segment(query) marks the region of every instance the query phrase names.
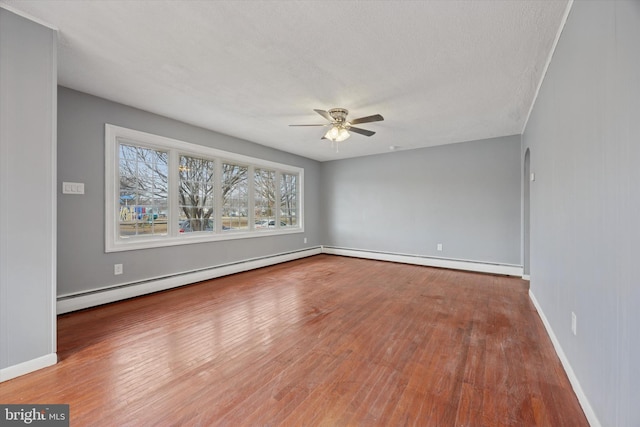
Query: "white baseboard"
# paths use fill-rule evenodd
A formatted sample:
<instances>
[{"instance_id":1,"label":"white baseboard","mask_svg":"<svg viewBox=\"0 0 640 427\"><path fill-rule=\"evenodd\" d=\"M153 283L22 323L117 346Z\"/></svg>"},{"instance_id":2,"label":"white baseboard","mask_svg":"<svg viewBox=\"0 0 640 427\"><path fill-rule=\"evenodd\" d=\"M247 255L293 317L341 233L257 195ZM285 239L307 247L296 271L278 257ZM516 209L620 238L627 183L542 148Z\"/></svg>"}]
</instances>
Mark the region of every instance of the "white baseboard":
<instances>
[{"instance_id":1,"label":"white baseboard","mask_svg":"<svg viewBox=\"0 0 640 427\"><path fill-rule=\"evenodd\" d=\"M361 250L326 246L322 246L322 252L328 254L370 259L402 263L459 270L514 276L522 277L523 272L523 267L515 265L495 264L471 261L428 257Z\"/></svg>"},{"instance_id":2,"label":"white baseboard","mask_svg":"<svg viewBox=\"0 0 640 427\"><path fill-rule=\"evenodd\" d=\"M522 278L523 280L530 281L530 275L524 274L523 273Z\"/></svg>"},{"instance_id":3,"label":"white baseboard","mask_svg":"<svg viewBox=\"0 0 640 427\"><path fill-rule=\"evenodd\" d=\"M0 383L29 373L49 366L55 365L57 362L57 353L51 353L44 356L1 369L0 370Z\"/></svg>"},{"instance_id":4,"label":"white baseboard","mask_svg":"<svg viewBox=\"0 0 640 427\"><path fill-rule=\"evenodd\" d=\"M82 293L58 296L57 307L57 314L61 314L122 300L151 293L169 289L219 277L277 264L318 254L322 251L321 247L317 247L283 254L279 254L262 258L250 259L240 262L193 271L165 277L154 278L139 282L127 283Z\"/></svg>"},{"instance_id":5,"label":"white baseboard","mask_svg":"<svg viewBox=\"0 0 640 427\"><path fill-rule=\"evenodd\" d=\"M580 384L551 326L543 312L532 291L529 289L529 296L538 313L553 344L555 350L559 358L568 377L574 391L589 423L593 427L602 427Z\"/></svg>"}]
</instances>

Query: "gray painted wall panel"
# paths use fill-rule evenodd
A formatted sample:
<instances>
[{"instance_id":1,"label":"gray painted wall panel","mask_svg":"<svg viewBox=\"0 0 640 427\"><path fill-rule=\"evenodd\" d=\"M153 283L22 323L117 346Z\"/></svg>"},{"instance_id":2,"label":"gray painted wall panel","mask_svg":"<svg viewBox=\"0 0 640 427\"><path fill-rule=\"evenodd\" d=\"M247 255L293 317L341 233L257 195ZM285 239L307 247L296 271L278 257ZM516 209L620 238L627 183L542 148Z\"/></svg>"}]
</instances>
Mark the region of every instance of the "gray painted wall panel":
<instances>
[{"instance_id":1,"label":"gray painted wall panel","mask_svg":"<svg viewBox=\"0 0 640 427\"><path fill-rule=\"evenodd\" d=\"M326 233L324 241L327 245L358 249L496 263L520 265L520 230L521 204L520 136L510 136L499 138L322 163L321 168L323 199L322 216ZM437 243L443 243L443 252L436 251Z\"/></svg>"},{"instance_id":2,"label":"gray painted wall panel","mask_svg":"<svg viewBox=\"0 0 640 427\"><path fill-rule=\"evenodd\" d=\"M55 50L56 33L0 7L0 370L55 353L55 314L53 310L55 283L55 196L53 189L55 149L55 85L56 73Z\"/></svg>"},{"instance_id":3,"label":"gray painted wall panel","mask_svg":"<svg viewBox=\"0 0 640 427\"><path fill-rule=\"evenodd\" d=\"M601 425L640 426L640 408L636 405L640 391L640 335L637 330L640 320L640 293L637 279L634 275L640 247L640 200L638 160L640 156L640 48L640 1L575 1L523 137L523 150L531 149L531 170L536 173L536 180L531 186L531 288L556 335ZM572 335L570 328L572 310L577 316L577 336Z\"/></svg>"},{"instance_id":4,"label":"gray painted wall panel","mask_svg":"<svg viewBox=\"0 0 640 427\"><path fill-rule=\"evenodd\" d=\"M66 181L85 183L85 195L58 194L58 295L87 291L107 286L169 275L217 265L306 248L322 244L319 229L319 163L315 161L193 126L65 88L60 86L58 109L58 189ZM253 238L112 253L105 253L104 230L104 190L105 186L104 159L104 123L111 124L267 160L303 167L305 172L305 233ZM114 263L123 263L124 275L113 276ZM303 237L308 237L308 244L303 243Z\"/></svg>"}]
</instances>

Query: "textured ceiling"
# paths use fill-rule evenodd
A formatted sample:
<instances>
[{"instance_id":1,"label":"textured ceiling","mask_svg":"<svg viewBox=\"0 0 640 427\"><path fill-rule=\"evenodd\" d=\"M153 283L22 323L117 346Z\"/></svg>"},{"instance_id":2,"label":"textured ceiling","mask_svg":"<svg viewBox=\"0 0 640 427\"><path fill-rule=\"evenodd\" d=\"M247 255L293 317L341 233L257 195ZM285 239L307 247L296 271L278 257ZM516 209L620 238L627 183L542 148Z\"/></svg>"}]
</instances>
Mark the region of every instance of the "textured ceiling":
<instances>
[{"instance_id":1,"label":"textured ceiling","mask_svg":"<svg viewBox=\"0 0 640 427\"><path fill-rule=\"evenodd\" d=\"M58 64L61 85L264 145L323 161L386 152L392 146L408 149L521 133L568 4L567 0L517 1L63 1L28 1L0 0L0 3L59 29ZM359 126L377 132L372 138L355 134L335 151L327 140L320 140L324 127L288 127L289 124L325 123L312 109L347 108L352 118L380 113L386 121Z\"/></svg>"}]
</instances>

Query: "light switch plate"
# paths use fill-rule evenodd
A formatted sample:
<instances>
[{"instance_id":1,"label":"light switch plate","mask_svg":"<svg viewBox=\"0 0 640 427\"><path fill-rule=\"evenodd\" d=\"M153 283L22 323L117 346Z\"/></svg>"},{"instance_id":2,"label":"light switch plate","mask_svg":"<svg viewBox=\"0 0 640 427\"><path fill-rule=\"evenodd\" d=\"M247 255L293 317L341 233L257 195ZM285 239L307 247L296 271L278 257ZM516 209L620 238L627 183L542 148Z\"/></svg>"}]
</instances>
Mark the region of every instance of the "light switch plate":
<instances>
[{"instance_id":1,"label":"light switch plate","mask_svg":"<svg viewBox=\"0 0 640 427\"><path fill-rule=\"evenodd\" d=\"M62 185L62 190L63 194L78 194L76 195L84 194L84 183L68 182L63 182Z\"/></svg>"}]
</instances>

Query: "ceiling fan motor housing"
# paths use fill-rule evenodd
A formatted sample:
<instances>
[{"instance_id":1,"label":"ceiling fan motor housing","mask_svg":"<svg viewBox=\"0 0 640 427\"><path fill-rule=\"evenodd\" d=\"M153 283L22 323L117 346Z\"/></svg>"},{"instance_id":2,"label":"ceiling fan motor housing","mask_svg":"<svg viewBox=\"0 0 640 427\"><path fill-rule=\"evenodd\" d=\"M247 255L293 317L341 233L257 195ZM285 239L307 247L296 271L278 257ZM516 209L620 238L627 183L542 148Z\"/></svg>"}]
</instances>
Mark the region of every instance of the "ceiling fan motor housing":
<instances>
[{"instance_id":1,"label":"ceiling fan motor housing","mask_svg":"<svg viewBox=\"0 0 640 427\"><path fill-rule=\"evenodd\" d=\"M338 123L342 123L346 122L346 118L348 114L348 110L343 108L333 108L328 110L329 115Z\"/></svg>"}]
</instances>

